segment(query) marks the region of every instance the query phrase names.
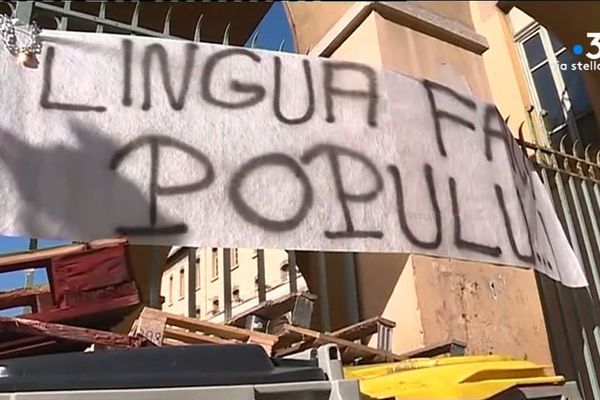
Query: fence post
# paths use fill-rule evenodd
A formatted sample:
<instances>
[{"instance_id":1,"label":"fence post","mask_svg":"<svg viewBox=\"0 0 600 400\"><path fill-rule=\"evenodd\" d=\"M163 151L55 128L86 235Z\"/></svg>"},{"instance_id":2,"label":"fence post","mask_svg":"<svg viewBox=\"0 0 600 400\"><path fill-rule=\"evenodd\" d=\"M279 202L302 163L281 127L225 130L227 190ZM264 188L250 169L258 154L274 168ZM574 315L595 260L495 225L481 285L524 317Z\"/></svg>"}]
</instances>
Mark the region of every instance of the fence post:
<instances>
[{"instance_id":1,"label":"fence post","mask_svg":"<svg viewBox=\"0 0 600 400\"><path fill-rule=\"evenodd\" d=\"M33 9L34 5L34 1L18 1L16 5L15 13L15 17L22 23L26 24L30 24L32 19Z\"/></svg>"}]
</instances>

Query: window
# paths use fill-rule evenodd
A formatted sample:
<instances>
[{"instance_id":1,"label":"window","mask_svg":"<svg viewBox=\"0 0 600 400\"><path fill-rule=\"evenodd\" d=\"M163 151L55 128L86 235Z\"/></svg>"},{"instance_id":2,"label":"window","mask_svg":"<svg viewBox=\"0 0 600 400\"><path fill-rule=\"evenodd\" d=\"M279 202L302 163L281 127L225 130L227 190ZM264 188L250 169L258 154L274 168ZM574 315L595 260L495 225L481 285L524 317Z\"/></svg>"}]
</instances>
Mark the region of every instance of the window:
<instances>
[{"instance_id":1,"label":"window","mask_svg":"<svg viewBox=\"0 0 600 400\"><path fill-rule=\"evenodd\" d=\"M180 268L179 273L179 297L180 299L184 297L185 295L185 272L184 268Z\"/></svg>"},{"instance_id":2,"label":"window","mask_svg":"<svg viewBox=\"0 0 600 400\"><path fill-rule=\"evenodd\" d=\"M232 270L237 268L239 265L239 261L238 250L237 248L233 248L230 250L231 264L231 268Z\"/></svg>"},{"instance_id":3,"label":"window","mask_svg":"<svg viewBox=\"0 0 600 400\"><path fill-rule=\"evenodd\" d=\"M168 295L168 299L169 305L173 304L173 277L171 274L169 278Z\"/></svg>"},{"instance_id":4,"label":"window","mask_svg":"<svg viewBox=\"0 0 600 400\"><path fill-rule=\"evenodd\" d=\"M195 286L196 290L200 289L201 287L201 272L200 257L198 257L196 258L195 277Z\"/></svg>"},{"instance_id":5,"label":"window","mask_svg":"<svg viewBox=\"0 0 600 400\"><path fill-rule=\"evenodd\" d=\"M284 264L280 269L280 274L281 282L284 283L288 282L289 278L289 268L288 264Z\"/></svg>"},{"instance_id":6,"label":"window","mask_svg":"<svg viewBox=\"0 0 600 400\"><path fill-rule=\"evenodd\" d=\"M211 312L214 316L215 315L219 313L219 301L218 297L214 297L212 303L212 308Z\"/></svg>"},{"instance_id":7,"label":"window","mask_svg":"<svg viewBox=\"0 0 600 400\"><path fill-rule=\"evenodd\" d=\"M242 302L241 298L240 297L240 292L238 287L236 285L232 291L232 299L234 303L238 303Z\"/></svg>"},{"instance_id":8,"label":"window","mask_svg":"<svg viewBox=\"0 0 600 400\"><path fill-rule=\"evenodd\" d=\"M537 108L546 112L544 119L550 136L550 140L554 145L567 131L573 139L580 139L586 144L597 140L599 134L589 97L580 71L571 69L571 65L577 61L573 54L558 40L544 28L539 26L534 26L518 38L523 61L534 99L537 104ZM560 68L560 64L565 64L569 67L564 70Z\"/></svg>"},{"instance_id":9,"label":"window","mask_svg":"<svg viewBox=\"0 0 600 400\"><path fill-rule=\"evenodd\" d=\"M288 282L289 280L289 266L288 264L284 264L280 269L280 274L281 282L284 283ZM294 269L297 276L299 274L299 270L297 266Z\"/></svg>"},{"instance_id":10,"label":"window","mask_svg":"<svg viewBox=\"0 0 600 400\"><path fill-rule=\"evenodd\" d=\"M258 291L259 289L259 280L257 276L255 276L254 280L255 286L255 290ZM271 287L272 286L268 284L267 285L265 281L265 290L267 290L268 291Z\"/></svg>"},{"instance_id":11,"label":"window","mask_svg":"<svg viewBox=\"0 0 600 400\"><path fill-rule=\"evenodd\" d=\"M219 268L218 249L216 248L212 248L212 279L214 280L218 278L219 274Z\"/></svg>"}]
</instances>

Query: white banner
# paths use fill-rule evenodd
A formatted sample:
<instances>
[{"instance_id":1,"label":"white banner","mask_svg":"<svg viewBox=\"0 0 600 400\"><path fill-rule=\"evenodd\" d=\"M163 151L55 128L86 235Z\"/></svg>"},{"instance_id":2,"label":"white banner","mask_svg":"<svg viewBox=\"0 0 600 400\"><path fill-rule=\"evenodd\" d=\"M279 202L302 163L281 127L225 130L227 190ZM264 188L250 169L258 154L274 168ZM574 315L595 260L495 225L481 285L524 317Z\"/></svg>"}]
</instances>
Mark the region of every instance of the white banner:
<instances>
[{"instance_id":1,"label":"white banner","mask_svg":"<svg viewBox=\"0 0 600 400\"><path fill-rule=\"evenodd\" d=\"M1 233L84 240L126 234L135 243L227 247L244 247L383 252L409 252L535 268L569 286L586 285L584 274L565 236L542 183L511 137L494 107L441 86L363 64L188 42L102 34L43 32L43 50L36 68L22 66L8 52L0 52L0 167Z\"/></svg>"}]
</instances>

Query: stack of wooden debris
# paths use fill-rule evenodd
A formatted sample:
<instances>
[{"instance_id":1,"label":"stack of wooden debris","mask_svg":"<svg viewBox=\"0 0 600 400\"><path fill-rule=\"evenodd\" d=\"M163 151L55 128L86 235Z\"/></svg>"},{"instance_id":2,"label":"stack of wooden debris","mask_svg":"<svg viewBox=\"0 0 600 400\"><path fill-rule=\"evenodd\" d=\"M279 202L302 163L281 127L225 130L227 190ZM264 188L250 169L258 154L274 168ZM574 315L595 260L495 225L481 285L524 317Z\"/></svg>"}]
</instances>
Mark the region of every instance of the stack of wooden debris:
<instances>
[{"instance_id":1,"label":"stack of wooden debris","mask_svg":"<svg viewBox=\"0 0 600 400\"><path fill-rule=\"evenodd\" d=\"M267 353L271 354L275 344L278 340L277 336L269 334L201 320L167 313L146 307L134 324L130 334L135 337L142 337L159 346L165 345L208 344L218 344L251 343L261 345Z\"/></svg>"},{"instance_id":2,"label":"stack of wooden debris","mask_svg":"<svg viewBox=\"0 0 600 400\"><path fill-rule=\"evenodd\" d=\"M68 336L55 336L57 326L66 324L103 330L108 330L140 303L139 293L128 264L126 240L115 239L95 241L90 243L70 245L47 249L0 256L0 274L8 272L33 268L41 269L47 276L49 285L27 288L0 293L0 311L28 306L31 312L21 317L37 325L32 325L16 319L2 319L0 323L0 358L4 358L62 351L79 350L94 342L82 331L72 331ZM42 322L54 323L58 325L43 325ZM81 333L81 340L77 339Z\"/></svg>"},{"instance_id":3,"label":"stack of wooden debris","mask_svg":"<svg viewBox=\"0 0 600 400\"><path fill-rule=\"evenodd\" d=\"M93 344L97 348L121 348L140 347L148 344L146 339L138 337L132 337L115 333L93 329L65 325L22 318L10 318L0 317L0 331L4 334L11 334L38 339L35 345L16 347L14 346L9 356L16 357L27 353L38 354L42 353L41 348L53 346L51 352L55 352L59 348L86 348ZM6 352L1 352L0 358L6 358ZM0 347L4 348L6 344L2 343Z\"/></svg>"},{"instance_id":4,"label":"stack of wooden debris","mask_svg":"<svg viewBox=\"0 0 600 400\"><path fill-rule=\"evenodd\" d=\"M324 333L311 329L313 305L317 297L309 293L293 293L276 300L268 300L224 323L216 323L167 313L149 308L144 308L134 323L128 336L108 331L141 302L140 297L128 263L126 240L104 240L90 243L65 246L45 250L0 256L0 273L31 268L44 268L50 284L0 293L0 311L17 307L27 307L32 311L18 318L0 318L0 359L66 351L83 351L91 346L95 349L112 348L128 348L144 346L180 346L192 344L231 344L250 343L262 346L270 356L290 356L330 343L339 346L344 364L356 364L397 361L413 357L429 357L449 353L453 355L464 353L465 345L455 340L405 354L395 354L390 351L395 323L380 317L375 317L330 333ZM373 336L377 338L377 348L367 345Z\"/></svg>"},{"instance_id":5,"label":"stack of wooden debris","mask_svg":"<svg viewBox=\"0 0 600 400\"><path fill-rule=\"evenodd\" d=\"M405 354L395 354L387 350L373 348L358 342L381 331L381 325L394 325L394 323L379 317L370 319L329 334L302 327L286 324L281 327L276 334L265 333L228 325L214 323L167 313L145 307L134 325L130 334L135 337L141 337L158 346L166 346L196 344L222 344L253 343L261 345L268 354L275 356L288 356L329 343L337 345L341 352L343 361L345 365L356 364L401 361L409 358L437 356L447 354L455 355L464 353L466 345L459 341L453 340Z\"/></svg>"}]
</instances>

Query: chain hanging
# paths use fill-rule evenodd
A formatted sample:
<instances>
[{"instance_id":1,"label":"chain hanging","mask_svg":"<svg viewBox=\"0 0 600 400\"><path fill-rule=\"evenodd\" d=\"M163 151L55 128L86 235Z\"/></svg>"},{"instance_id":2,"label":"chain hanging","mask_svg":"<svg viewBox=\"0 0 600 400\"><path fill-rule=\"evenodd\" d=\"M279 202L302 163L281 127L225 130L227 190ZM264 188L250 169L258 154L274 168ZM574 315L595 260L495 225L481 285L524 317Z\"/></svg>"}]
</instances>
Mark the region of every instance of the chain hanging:
<instances>
[{"instance_id":1,"label":"chain hanging","mask_svg":"<svg viewBox=\"0 0 600 400\"><path fill-rule=\"evenodd\" d=\"M0 37L6 49L11 55L20 57L18 59L27 59L33 55L37 55L41 53L42 47L41 41L39 37L41 30L34 21L30 26L28 32L29 40L25 45L19 46L16 32L17 30L16 25L18 21L17 19L12 19L4 14L0 14Z\"/></svg>"}]
</instances>

